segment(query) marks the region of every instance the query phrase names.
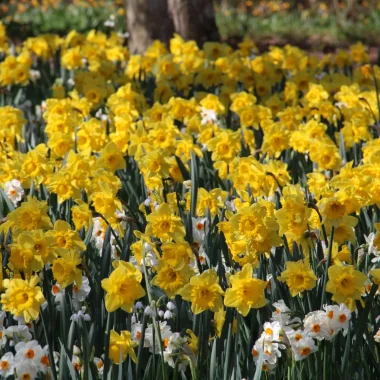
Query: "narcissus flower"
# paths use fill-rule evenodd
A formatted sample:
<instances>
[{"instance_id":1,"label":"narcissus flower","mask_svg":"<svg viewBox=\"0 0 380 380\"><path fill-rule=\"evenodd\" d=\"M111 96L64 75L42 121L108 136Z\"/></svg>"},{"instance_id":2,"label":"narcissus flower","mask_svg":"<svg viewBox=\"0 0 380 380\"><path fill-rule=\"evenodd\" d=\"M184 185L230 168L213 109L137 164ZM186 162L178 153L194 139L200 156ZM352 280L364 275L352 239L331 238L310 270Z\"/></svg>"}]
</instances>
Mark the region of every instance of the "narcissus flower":
<instances>
[{"instance_id":1,"label":"narcissus flower","mask_svg":"<svg viewBox=\"0 0 380 380\"><path fill-rule=\"evenodd\" d=\"M80 200L76 200L77 205L72 207L71 209L72 215L72 219L74 223L76 230L80 230L83 226L87 231L89 227L92 220L92 213L90 209L88 204Z\"/></svg>"},{"instance_id":2,"label":"narcissus flower","mask_svg":"<svg viewBox=\"0 0 380 380\"><path fill-rule=\"evenodd\" d=\"M213 189L209 192L203 188L198 188L197 200L196 211L197 216L201 217L205 216L206 210L208 207L212 216L217 214L220 208L224 207L224 202L227 197L228 193L218 188ZM190 202L191 200L190 193L185 194L186 202L186 208L190 211Z\"/></svg>"},{"instance_id":3,"label":"narcissus flower","mask_svg":"<svg viewBox=\"0 0 380 380\"><path fill-rule=\"evenodd\" d=\"M196 357L198 353L198 338L195 334L191 329L187 329L186 332L188 335L188 346L191 350Z\"/></svg>"},{"instance_id":4,"label":"narcissus flower","mask_svg":"<svg viewBox=\"0 0 380 380\"><path fill-rule=\"evenodd\" d=\"M221 103L219 98L215 95L211 94L208 94L207 96L200 101L200 105L206 109L215 111L218 114L222 114L225 112L225 108L223 104Z\"/></svg>"},{"instance_id":5,"label":"narcissus flower","mask_svg":"<svg viewBox=\"0 0 380 380\"><path fill-rule=\"evenodd\" d=\"M52 263L56 256L55 249L56 249L54 237L45 233L41 230L35 230L30 232L25 232L21 235L30 235L33 239L33 247L37 254L41 256L42 259L45 264Z\"/></svg>"},{"instance_id":6,"label":"narcissus flower","mask_svg":"<svg viewBox=\"0 0 380 380\"><path fill-rule=\"evenodd\" d=\"M119 308L131 314L135 301L145 295L145 291L140 284L142 276L141 272L131 264L121 261L114 264L115 269L108 278L101 281L102 288L107 292L105 299L106 310L111 313Z\"/></svg>"},{"instance_id":7,"label":"narcissus flower","mask_svg":"<svg viewBox=\"0 0 380 380\"><path fill-rule=\"evenodd\" d=\"M321 203L319 207L321 214L323 218L323 222L327 221L327 220L331 222L334 227L339 226L340 222L346 213L346 208L344 204L340 202L337 198L326 198L321 201Z\"/></svg>"},{"instance_id":8,"label":"narcissus flower","mask_svg":"<svg viewBox=\"0 0 380 380\"><path fill-rule=\"evenodd\" d=\"M146 234L152 236L159 238L163 242L169 242L173 240L180 241L184 239L185 233L185 229L183 225L180 217L173 215L169 205L165 203L161 205L156 211L152 213L146 218L149 223L146 228Z\"/></svg>"},{"instance_id":9,"label":"narcissus flower","mask_svg":"<svg viewBox=\"0 0 380 380\"><path fill-rule=\"evenodd\" d=\"M164 244L161 248L163 252L162 259L165 263L174 269L179 270L189 263L190 260L194 258L194 255L189 243L185 242L173 243L174 242Z\"/></svg>"},{"instance_id":10,"label":"narcissus flower","mask_svg":"<svg viewBox=\"0 0 380 380\"><path fill-rule=\"evenodd\" d=\"M46 230L51 228L52 224L48 215L48 206L46 201L38 201L36 198L29 196L27 201L22 203L20 207L13 211L8 215L8 220L11 222L11 226L15 228L18 231L29 231L38 229L42 229Z\"/></svg>"},{"instance_id":11,"label":"narcissus flower","mask_svg":"<svg viewBox=\"0 0 380 380\"><path fill-rule=\"evenodd\" d=\"M256 203L251 206L240 209L238 213L231 217L230 222L231 226L236 230L232 235L232 239L247 244L248 250L252 249L252 248L259 252L269 252L272 247L281 245L281 240L278 234L278 224L274 217L267 215L266 207L262 206L258 203Z\"/></svg>"},{"instance_id":12,"label":"narcissus flower","mask_svg":"<svg viewBox=\"0 0 380 380\"><path fill-rule=\"evenodd\" d=\"M380 285L380 268L376 268L378 269L374 269L370 271L370 274L372 278L372 280L375 284Z\"/></svg>"},{"instance_id":13,"label":"narcissus flower","mask_svg":"<svg viewBox=\"0 0 380 380\"><path fill-rule=\"evenodd\" d=\"M125 169L126 167L126 163L122 153L113 142L109 142L102 150L98 162L98 166L103 168L103 167L112 172L115 172L116 170Z\"/></svg>"},{"instance_id":14,"label":"narcissus flower","mask_svg":"<svg viewBox=\"0 0 380 380\"><path fill-rule=\"evenodd\" d=\"M2 356L0 360L0 375L5 378L14 374L14 357L12 352L8 352Z\"/></svg>"},{"instance_id":15,"label":"narcissus flower","mask_svg":"<svg viewBox=\"0 0 380 380\"><path fill-rule=\"evenodd\" d=\"M72 198L80 197L80 190L78 186L79 182L76 182L72 174L73 174L64 169L63 169L58 172L53 173L49 178L49 182L47 186L49 192L57 194L59 204L62 203L66 200Z\"/></svg>"},{"instance_id":16,"label":"narcissus flower","mask_svg":"<svg viewBox=\"0 0 380 380\"><path fill-rule=\"evenodd\" d=\"M346 266L338 265L332 265L328 270L328 276L329 280L326 286L326 291L333 294L332 299L333 300L338 303L345 303L350 297L354 300L361 300L361 294L364 293L365 289L364 285L367 279L366 275L359 271L354 269L354 266L350 265Z\"/></svg>"},{"instance_id":17,"label":"narcissus flower","mask_svg":"<svg viewBox=\"0 0 380 380\"><path fill-rule=\"evenodd\" d=\"M31 233L21 233L18 237L16 242L10 245L11 249L11 254L9 260L9 265L11 269L17 273L20 272L24 272L30 275L34 271L36 272L42 269L44 265L44 263L38 251L34 248L35 242Z\"/></svg>"},{"instance_id":18,"label":"narcissus flower","mask_svg":"<svg viewBox=\"0 0 380 380\"><path fill-rule=\"evenodd\" d=\"M115 192L109 184L102 181L99 185L100 188L99 191L95 192L91 195L91 199L94 207L97 212L101 213L104 217L109 218L113 217L117 210L122 210L122 206L120 201L116 198Z\"/></svg>"},{"instance_id":19,"label":"narcissus flower","mask_svg":"<svg viewBox=\"0 0 380 380\"><path fill-rule=\"evenodd\" d=\"M297 341L292 342L292 345L291 345L295 360L296 361L302 360L304 359L312 353L317 351L319 349L318 348L312 338L307 336Z\"/></svg>"},{"instance_id":20,"label":"narcissus flower","mask_svg":"<svg viewBox=\"0 0 380 380\"><path fill-rule=\"evenodd\" d=\"M164 153L161 151L153 151L148 153L141 158L139 162L139 166L144 175L148 178L155 177L164 178L168 178L170 175L169 170L170 166L165 157Z\"/></svg>"},{"instance_id":21,"label":"narcissus flower","mask_svg":"<svg viewBox=\"0 0 380 380\"><path fill-rule=\"evenodd\" d=\"M17 205L17 204L22 198L24 194L24 190L21 185L20 181L13 179L13 180L6 182L4 186L5 193L15 206Z\"/></svg>"},{"instance_id":22,"label":"narcissus flower","mask_svg":"<svg viewBox=\"0 0 380 380\"><path fill-rule=\"evenodd\" d=\"M137 358L134 349L139 343L133 341L131 333L128 331L121 331L119 335L115 330L111 330L110 334L110 338L109 357L115 364L120 364L120 358L123 362L127 358L128 354L136 364L137 362Z\"/></svg>"},{"instance_id":23,"label":"narcissus flower","mask_svg":"<svg viewBox=\"0 0 380 380\"><path fill-rule=\"evenodd\" d=\"M87 248L84 243L80 238L77 232L71 230L71 226L66 222L62 220L57 220L54 225L54 229L47 232L47 236L53 236L58 247L63 248L70 250L70 249L78 251L83 251Z\"/></svg>"},{"instance_id":24,"label":"narcissus flower","mask_svg":"<svg viewBox=\"0 0 380 380\"><path fill-rule=\"evenodd\" d=\"M172 266L162 260L159 261L157 274L152 281L152 285L157 286L164 290L169 298L174 298L178 291L185 286L188 282L193 273L188 266L185 266L177 269L172 267Z\"/></svg>"},{"instance_id":25,"label":"narcissus flower","mask_svg":"<svg viewBox=\"0 0 380 380\"><path fill-rule=\"evenodd\" d=\"M252 270L253 268L251 264L245 264L242 270L236 274L231 276L230 279L232 287L226 290L226 293L224 301L225 306L236 308L238 312L244 316L248 314L251 308L260 308L266 305L267 302L265 298L264 291L267 286L267 282L256 278L252 278Z\"/></svg>"},{"instance_id":26,"label":"narcissus flower","mask_svg":"<svg viewBox=\"0 0 380 380\"><path fill-rule=\"evenodd\" d=\"M288 285L290 292L293 297L303 291L312 289L315 287L317 278L307 262L302 261L304 260L300 260L297 262L286 262L286 270L282 272L280 277L278 277L278 280L284 282Z\"/></svg>"},{"instance_id":27,"label":"narcissus flower","mask_svg":"<svg viewBox=\"0 0 380 380\"><path fill-rule=\"evenodd\" d=\"M39 281L39 276L33 276L29 281L16 278L11 280L7 279L3 281L3 285L6 290L4 294L1 295L2 310L11 312L15 317L23 316L26 322L28 323L32 320L36 320L39 314L40 306L45 300L40 287L36 286Z\"/></svg>"},{"instance_id":28,"label":"narcissus flower","mask_svg":"<svg viewBox=\"0 0 380 380\"><path fill-rule=\"evenodd\" d=\"M330 329L330 336L336 335L339 331L341 329L347 330L349 326L349 322L351 318L351 313L348 307L344 303L339 305L324 305L323 307L325 310L327 318L327 323Z\"/></svg>"},{"instance_id":29,"label":"narcissus flower","mask_svg":"<svg viewBox=\"0 0 380 380\"><path fill-rule=\"evenodd\" d=\"M338 244L334 242L332 248L331 255L332 263L338 265L342 263L342 262L351 263L351 254L348 247L345 245L342 246L341 250L338 250L339 248ZM328 254L328 249L323 250L326 258Z\"/></svg>"},{"instance_id":30,"label":"narcissus flower","mask_svg":"<svg viewBox=\"0 0 380 380\"><path fill-rule=\"evenodd\" d=\"M178 293L183 299L192 303L191 307L193 314L198 314L206 310L217 312L223 307L222 299L223 291L218 282L218 276L214 270L209 270L204 272L199 276L195 276L190 279L190 283L184 286Z\"/></svg>"},{"instance_id":31,"label":"narcissus flower","mask_svg":"<svg viewBox=\"0 0 380 380\"><path fill-rule=\"evenodd\" d=\"M241 148L241 135L240 131L234 132L228 130L221 132L207 143L207 147L209 151L212 151L212 161L224 161L229 163L235 159L237 154Z\"/></svg>"},{"instance_id":32,"label":"narcissus flower","mask_svg":"<svg viewBox=\"0 0 380 380\"><path fill-rule=\"evenodd\" d=\"M83 66L82 55L81 51L79 46L77 47L71 48L66 50L64 54L62 56L62 66L68 69L69 70L77 69Z\"/></svg>"},{"instance_id":33,"label":"narcissus flower","mask_svg":"<svg viewBox=\"0 0 380 380\"><path fill-rule=\"evenodd\" d=\"M321 310L307 314L304 320L304 327L309 336L315 339L320 340L324 339L330 335L330 328L327 321L327 316L325 312Z\"/></svg>"},{"instance_id":34,"label":"narcissus flower","mask_svg":"<svg viewBox=\"0 0 380 380\"><path fill-rule=\"evenodd\" d=\"M76 285L80 288L82 284L82 270L78 268L82 261L79 252L71 251L61 248L55 250L59 257L53 261L52 271L54 277L62 288L64 288L71 284L75 281Z\"/></svg>"}]
</instances>

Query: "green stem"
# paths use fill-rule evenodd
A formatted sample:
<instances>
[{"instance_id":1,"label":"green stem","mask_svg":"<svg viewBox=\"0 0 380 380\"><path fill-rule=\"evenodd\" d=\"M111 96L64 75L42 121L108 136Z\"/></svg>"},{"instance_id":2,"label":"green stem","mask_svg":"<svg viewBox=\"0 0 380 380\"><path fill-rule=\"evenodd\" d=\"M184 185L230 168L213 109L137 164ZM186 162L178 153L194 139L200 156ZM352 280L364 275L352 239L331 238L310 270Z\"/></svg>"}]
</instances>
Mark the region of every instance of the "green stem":
<instances>
[{"instance_id":1,"label":"green stem","mask_svg":"<svg viewBox=\"0 0 380 380\"><path fill-rule=\"evenodd\" d=\"M325 340L324 345L323 362L323 380L328 380L327 375L327 345Z\"/></svg>"},{"instance_id":2,"label":"green stem","mask_svg":"<svg viewBox=\"0 0 380 380\"><path fill-rule=\"evenodd\" d=\"M162 379L167 380L167 375L165 369L164 354L163 356L162 340L159 325L157 325L157 321L156 316L152 315L154 329L156 334L159 339L159 343L161 358ZM147 293L150 305L152 305L153 301L152 295L151 294L151 290L150 281L148 277L146 266L145 262L146 254L143 243L142 245L143 263L143 268L146 286L147 288Z\"/></svg>"},{"instance_id":3,"label":"green stem","mask_svg":"<svg viewBox=\"0 0 380 380\"><path fill-rule=\"evenodd\" d=\"M325 298L325 292L328 276L328 270L331 263L331 258L333 243L334 230L334 226L331 227L329 246L328 247L328 254L326 264L326 270L324 274L324 278L322 296L321 309L322 309L324 304Z\"/></svg>"},{"instance_id":4,"label":"green stem","mask_svg":"<svg viewBox=\"0 0 380 380\"><path fill-rule=\"evenodd\" d=\"M360 348L363 339L363 335L366 324L368 321L368 317L370 310L372 306L372 301L378 289L378 285L372 285L371 290L366 303L365 307L361 312L361 313L358 325L355 332L356 340L354 347L352 351L351 363L354 363L356 359L356 355Z\"/></svg>"},{"instance_id":5,"label":"green stem","mask_svg":"<svg viewBox=\"0 0 380 380\"><path fill-rule=\"evenodd\" d=\"M375 118L376 125L379 121L380 123L380 107L379 90L378 85L374 68L372 65L372 70L374 78L374 84L376 93L376 97L378 110L378 118L377 122Z\"/></svg>"},{"instance_id":6,"label":"green stem","mask_svg":"<svg viewBox=\"0 0 380 380\"><path fill-rule=\"evenodd\" d=\"M48 353L51 370L53 379L55 380L57 379L57 375L56 370L55 363L54 359L53 348L48 338L48 334L46 326L45 320L42 309L40 313L43 328L45 337L48 347Z\"/></svg>"}]
</instances>

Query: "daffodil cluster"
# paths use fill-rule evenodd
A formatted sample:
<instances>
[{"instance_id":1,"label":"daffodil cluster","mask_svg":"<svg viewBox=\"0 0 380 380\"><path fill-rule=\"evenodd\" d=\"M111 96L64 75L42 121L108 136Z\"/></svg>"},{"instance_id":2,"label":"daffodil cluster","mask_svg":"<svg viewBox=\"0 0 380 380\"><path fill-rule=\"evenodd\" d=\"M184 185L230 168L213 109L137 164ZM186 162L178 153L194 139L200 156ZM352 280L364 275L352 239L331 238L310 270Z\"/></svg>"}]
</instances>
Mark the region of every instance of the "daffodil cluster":
<instances>
[{"instance_id":1,"label":"daffodil cluster","mask_svg":"<svg viewBox=\"0 0 380 380\"><path fill-rule=\"evenodd\" d=\"M206 42L202 47L175 34L168 47L156 40L143 55L130 55L121 36L94 31L84 34L72 30L67 36L47 35L29 38L12 50L5 36L0 71L0 84L6 88L0 110L0 222L2 323L0 327L0 375L31 379L43 376L110 377L162 378L200 376L253 378L256 368L283 379L285 372L296 378L360 377L364 372L376 378L379 304L380 210L379 66L369 66L366 48L360 43L319 59L293 46L272 47L261 55L250 39L244 39L235 50L223 43ZM307 369L297 362L306 357ZM362 357L368 358L363 368Z\"/></svg>"}]
</instances>

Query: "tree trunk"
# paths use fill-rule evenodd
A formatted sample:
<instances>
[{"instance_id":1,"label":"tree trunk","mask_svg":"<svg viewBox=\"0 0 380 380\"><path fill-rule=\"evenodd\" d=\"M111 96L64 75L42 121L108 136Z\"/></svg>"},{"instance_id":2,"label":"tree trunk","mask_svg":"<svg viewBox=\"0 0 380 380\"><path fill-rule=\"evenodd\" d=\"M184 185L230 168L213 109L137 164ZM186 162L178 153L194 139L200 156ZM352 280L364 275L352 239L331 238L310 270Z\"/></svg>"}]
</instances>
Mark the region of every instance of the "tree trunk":
<instances>
[{"instance_id":1,"label":"tree trunk","mask_svg":"<svg viewBox=\"0 0 380 380\"><path fill-rule=\"evenodd\" d=\"M142 54L153 41L153 40L158 39L164 42L168 42L173 35L174 31L174 27L172 19L168 16L168 7L167 0L126 0L127 21L127 25L129 33L129 48L132 53Z\"/></svg>"},{"instance_id":2,"label":"tree trunk","mask_svg":"<svg viewBox=\"0 0 380 380\"><path fill-rule=\"evenodd\" d=\"M214 8L212 0L126 0L127 16L127 23L129 34L129 47L131 52L142 54L155 39L159 39L163 42L168 43L173 34L177 33L186 40L195 40L200 46L206 41L215 41L219 40L219 35L215 20Z\"/></svg>"},{"instance_id":3,"label":"tree trunk","mask_svg":"<svg viewBox=\"0 0 380 380\"><path fill-rule=\"evenodd\" d=\"M177 33L186 40L195 40L200 46L207 41L218 41L220 38L215 19L214 9L212 0L168 0L169 12L173 20L176 34Z\"/></svg>"}]
</instances>

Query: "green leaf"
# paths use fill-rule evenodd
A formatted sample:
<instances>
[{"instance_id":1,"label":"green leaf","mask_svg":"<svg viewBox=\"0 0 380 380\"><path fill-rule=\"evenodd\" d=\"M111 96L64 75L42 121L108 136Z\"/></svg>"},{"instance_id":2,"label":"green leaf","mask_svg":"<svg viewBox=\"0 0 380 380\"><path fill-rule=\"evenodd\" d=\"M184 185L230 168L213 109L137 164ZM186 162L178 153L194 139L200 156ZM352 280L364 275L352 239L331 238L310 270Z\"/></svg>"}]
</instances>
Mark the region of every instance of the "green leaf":
<instances>
[{"instance_id":1,"label":"green leaf","mask_svg":"<svg viewBox=\"0 0 380 380\"><path fill-rule=\"evenodd\" d=\"M147 315L145 313L143 317L142 326L141 335L138 348L137 360L136 371L136 379L139 379L140 377L140 368L142 363L143 347L144 349L145 332L147 319Z\"/></svg>"},{"instance_id":2,"label":"green leaf","mask_svg":"<svg viewBox=\"0 0 380 380\"><path fill-rule=\"evenodd\" d=\"M104 353L105 357L104 358L104 365L103 380L106 380L109 370L112 369L110 360L109 355L110 335L111 327L113 323L114 315L114 313L108 313L107 320L105 335L105 339L104 344L105 348Z\"/></svg>"},{"instance_id":3,"label":"green leaf","mask_svg":"<svg viewBox=\"0 0 380 380\"><path fill-rule=\"evenodd\" d=\"M49 335L48 333L44 315L45 311L41 308L40 315L42 323L46 341L48 348L49 362L51 363L55 363L53 351L54 345L51 339L49 339ZM57 379L57 376L55 364L51 366L52 376L54 380Z\"/></svg>"},{"instance_id":4,"label":"green leaf","mask_svg":"<svg viewBox=\"0 0 380 380\"><path fill-rule=\"evenodd\" d=\"M61 346L60 359L60 364L59 379L75 379L77 378L75 370L72 362L61 340L59 338L60 348ZM68 375L63 364L66 364L68 369L69 373L70 376L66 376Z\"/></svg>"},{"instance_id":5,"label":"green leaf","mask_svg":"<svg viewBox=\"0 0 380 380\"><path fill-rule=\"evenodd\" d=\"M86 236L84 240L84 244L85 244L87 248L87 246L90 242L92 238L93 227L93 223L91 223L87 232Z\"/></svg>"},{"instance_id":6,"label":"green leaf","mask_svg":"<svg viewBox=\"0 0 380 380\"><path fill-rule=\"evenodd\" d=\"M260 380L261 378L262 373L262 369L264 354L264 349L262 349L260 353L258 361L256 365L256 369L253 380Z\"/></svg>"},{"instance_id":7,"label":"green leaf","mask_svg":"<svg viewBox=\"0 0 380 380\"><path fill-rule=\"evenodd\" d=\"M67 299L66 295L67 293L64 294L64 295L60 297L59 301L60 305L60 330L61 328L60 334L62 338L63 336L63 341L65 344L65 348L67 348L67 341L69 330L69 326L68 326L71 313L69 313Z\"/></svg>"},{"instance_id":8,"label":"green leaf","mask_svg":"<svg viewBox=\"0 0 380 380\"><path fill-rule=\"evenodd\" d=\"M90 368L90 354L87 328L85 322L83 318L80 318L78 322L79 322L79 329L81 337L82 344L83 360L83 379L86 380L92 380L92 374Z\"/></svg>"},{"instance_id":9,"label":"green leaf","mask_svg":"<svg viewBox=\"0 0 380 380\"><path fill-rule=\"evenodd\" d=\"M185 181L190 179L190 177L189 173L186 168L181 159L177 156L175 156L176 161L179 168L181 172L182 176Z\"/></svg>"},{"instance_id":10,"label":"green leaf","mask_svg":"<svg viewBox=\"0 0 380 380\"><path fill-rule=\"evenodd\" d=\"M149 358L149 359L145 368L143 379L144 380L152 380L151 369L152 364L153 356L152 354Z\"/></svg>"},{"instance_id":11,"label":"green leaf","mask_svg":"<svg viewBox=\"0 0 380 380\"><path fill-rule=\"evenodd\" d=\"M123 355L122 346L120 345L119 359L118 372L118 380L122 380L123 378Z\"/></svg>"},{"instance_id":12,"label":"green leaf","mask_svg":"<svg viewBox=\"0 0 380 380\"><path fill-rule=\"evenodd\" d=\"M67 339L67 344L66 346L69 353L71 355L73 351L73 347L75 342L76 325L75 321L71 321L71 323L68 336Z\"/></svg>"},{"instance_id":13,"label":"green leaf","mask_svg":"<svg viewBox=\"0 0 380 380\"><path fill-rule=\"evenodd\" d=\"M231 345L232 339L232 322L230 322L228 328L227 340L225 350L224 366L224 370L223 371L224 375L223 379L226 380L230 379L229 376L229 368L230 354L232 343Z\"/></svg>"},{"instance_id":14,"label":"green leaf","mask_svg":"<svg viewBox=\"0 0 380 380\"><path fill-rule=\"evenodd\" d=\"M193 218L194 217L196 216L197 192L198 194L198 170L196 157L193 151L191 153L191 192L190 213Z\"/></svg>"},{"instance_id":15,"label":"green leaf","mask_svg":"<svg viewBox=\"0 0 380 380\"><path fill-rule=\"evenodd\" d=\"M210 369L210 380L214 380L216 375L217 362L216 361L216 348L217 338L215 338L213 342L213 345L211 354Z\"/></svg>"},{"instance_id":16,"label":"green leaf","mask_svg":"<svg viewBox=\"0 0 380 380\"><path fill-rule=\"evenodd\" d=\"M9 199L1 187L0 188L0 194L4 201L10 213L11 212L16 209L15 208L13 204Z\"/></svg>"}]
</instances>

